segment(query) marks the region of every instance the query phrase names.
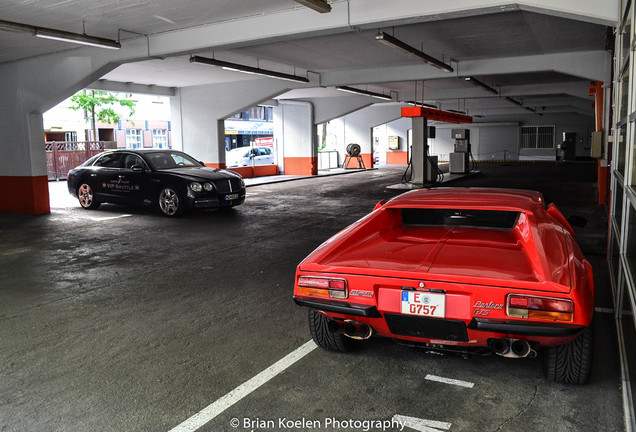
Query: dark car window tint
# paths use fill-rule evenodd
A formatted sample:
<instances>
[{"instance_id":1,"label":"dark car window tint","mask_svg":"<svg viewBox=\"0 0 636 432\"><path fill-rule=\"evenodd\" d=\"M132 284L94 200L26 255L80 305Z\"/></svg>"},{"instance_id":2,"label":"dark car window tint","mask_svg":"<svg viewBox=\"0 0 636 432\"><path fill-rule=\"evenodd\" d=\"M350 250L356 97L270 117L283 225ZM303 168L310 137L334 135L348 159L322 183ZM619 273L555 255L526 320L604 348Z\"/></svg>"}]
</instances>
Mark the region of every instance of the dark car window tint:
<instances>
[{"instance_id":1,"label":"dark car window tint","mask_svg":"<svg viewBox=\"0 0 636 432\"><path fill-rule=\"evenodd\" d=\"M124 167L128 169L130 169L134 166L136 165L140 166L144 166L144 162L143 161L138 155L132 154L127 154L124 159Z\"/></svg>"},{"instance_id":2,"label":"dark car window tint","mask_svg":"<svg viewBox=\"0 0 636 432\"><path fill-rule=\"evenodd\" d=\"M184 154L179 152L156 152L154 153L149 153L146 157L149 163L154 169L159 170L171 169L181 167L197 167L201 166L200 163Z\"/></svg>"},{"instance_id":3,"label":"dark car window tint","mask_svg":"<svg viewBox=\"0 0 636 432\"><path fill-rule=\"evenodd\" d=\"M271 150L269 149L259 149L259 151L260 155L265 156L267 156L271 154Z\"/></svg>"},{"instance_id":4,"label":"dark car window tint","mask_svg":"<svg viewBox=\"0 0 636 432\"><path fill-rule=\"evenodd\" d=\"M403 225L420 226L456 226L486 228L511 229L515 226L520 212L510 211L476 210L462 209L435 209L405 208L401 210Z\"/></svg>"},{"instance_id":5,"label":"dark car window tint","mask_svg":"<svg viewBox=\"0 0 636 432\"><path fill-rule=\"evenodd\" d=\"M123 153L109 153L100 158L95 162L94 166L98 166L110 168L124 168L124 157L127 155Z\"/></svg>"}]
</instances>

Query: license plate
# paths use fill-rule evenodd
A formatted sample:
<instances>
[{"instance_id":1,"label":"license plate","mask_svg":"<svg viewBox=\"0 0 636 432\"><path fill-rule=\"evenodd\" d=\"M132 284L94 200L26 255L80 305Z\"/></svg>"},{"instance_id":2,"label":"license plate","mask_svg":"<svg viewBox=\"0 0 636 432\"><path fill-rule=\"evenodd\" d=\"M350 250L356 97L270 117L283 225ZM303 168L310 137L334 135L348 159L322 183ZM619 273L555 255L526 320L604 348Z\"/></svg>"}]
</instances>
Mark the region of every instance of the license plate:
<instances>
[{"instance_id":1,"label":"license plate","mask_svg":"<svg viewBox=\"0 0 636 432\"><path fill-rule=\"evenodd\" d=\"M239 198L239 194L238 193L236 194L230 194L225 196L225 200L234 200Z\"/></svg>"},{"instance_id":2,"label":"license plate","mask_svg":"<svg viewBox=\"0 0 636 432\"><path fill-rule=\"evenodd\" d=\"M402 291L401 306L401 313L404 314L445 318L445 294L425 292L409 291Z\"/></svg>"}]
</instances>

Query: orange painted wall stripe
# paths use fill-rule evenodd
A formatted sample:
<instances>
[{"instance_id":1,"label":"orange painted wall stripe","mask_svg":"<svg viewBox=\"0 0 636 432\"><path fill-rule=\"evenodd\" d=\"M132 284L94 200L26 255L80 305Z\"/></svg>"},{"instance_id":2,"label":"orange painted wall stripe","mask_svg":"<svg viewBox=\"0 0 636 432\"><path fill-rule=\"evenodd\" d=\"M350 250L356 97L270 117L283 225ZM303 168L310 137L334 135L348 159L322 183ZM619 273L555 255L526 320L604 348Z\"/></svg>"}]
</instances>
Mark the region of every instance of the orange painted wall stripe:
<instances>
[{"instance_id":1,"label":"orange painted wall stripe","mask_svg":"<svg viewBox=\"0 0 636 432\"><path fill-rule=\"evenodd\" d=\"M369 153L360 153L360 155L366 168L368 169L373 167L372 160L372 155ZM353 157L350 161L347 157L347 169L358 168L362 168L358 162L357 158Z\"/></svg>"},{"instance_id":2,"label":"orange painted wall stripe","mask_svg":"<svg viewBox=\"0 0 636 432\"><path fill-rule=\"evenodd\" d=\"M244 178L252 178L254 177L254 173L252 167L234 167L232 168L226 168L230 171L231 171L235 172L239 174Z\"/></svg>"},{"instance_id":3,"label":"orange painted wall stripe","mask_svg":"<svg viewBox=\"0 0 636 432\"><path fill-rule=\"evenodd\" d=\"M270 176L279 174L278 167L278 165L265 165L263 166L255 166L253 167L254 173L254 177Z\"/></svg>"},{"instance_id":4,"label":"orange painted wall stripe","mask_svg":"<svg viewBox=\"0 0 636 432\"><path fill-rule=\"evenodd\" d=\"M219 169L224 169L226 168L226 164L224 163L207 163L203 164L207 167L209 167Z\"/></svg>"},{"instance_id":5,"label":"orange painted wall stripe","mask_svg":"<svg viewBox=\"0 0 636 432\"><path fill-rule=\"evenodd\" d=\"M389 151L385 154L387 155L386 162L389 165L406 165L408 162L408 152L404 151Z\"/></svg>"},{"instance_id":6,"label":"orange painted wall stripe","mask_svg":"<svg viewBox=\"0 0 636 432\"><path fill-rule=\"evenodd\" d=\"M284 157L284 175L317 175L318 171L317 169L318 157Z\"/></svg>"},{"instance_id":7,"label":"orange painted wall stripe","mask_svg":"<svg viewBox=\"0 0 636 432\"><path fill-rule=\"evenodd\" d=\"M36 215L50 213L48 182L48 178L45 174L44 176L29 177L9 176L0 176L0 212L14 213Z\"/></svg>"},{"instance_id":8,"label":"orange painted wall stripe","mask_svg":"<svg viewBox=\"0 0 636 432\"><path fill-rule=\"evenodd\" d=\"M250 178L266 176L278 175L279 173L277 165L239 167L226 168L225 164L211 163L206 163L205 165L212 168L223 169L227 169L231 171L235 172L239 174L244 178Z\"/></svg>"}]
</instances>

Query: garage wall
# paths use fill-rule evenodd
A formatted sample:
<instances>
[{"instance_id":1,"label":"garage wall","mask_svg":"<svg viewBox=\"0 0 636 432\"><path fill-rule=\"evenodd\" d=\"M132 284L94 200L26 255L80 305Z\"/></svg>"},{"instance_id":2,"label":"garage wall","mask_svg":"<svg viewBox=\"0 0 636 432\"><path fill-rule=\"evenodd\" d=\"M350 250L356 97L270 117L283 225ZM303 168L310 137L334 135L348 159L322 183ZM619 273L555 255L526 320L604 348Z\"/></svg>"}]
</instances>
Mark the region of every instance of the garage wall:
<instances>
[{"instance_id":1,"label":"garage wall","mask_svg":"<svg viewBox=\"0 0 636 432\"><path fill-rule=\"evenodd\" d=\"M572 114L562 114L539 116L535 114L523 117L521 122L475 123L471 124L455 125L443 123L434 124L437 130L436 139L432 141L430 150L432 155L437 155L440 160L447 161L453 149L454 140L451 136L451 130L456 128L470 129L470 139L473 155L476 160L556 160L557 146L562 143L563 132L573 132L577 134L576 157L590 156L590 136L594 128L594 117ZM519 134L520 126L555 126L554 149L519 149Z\"/></svg>"},{"instance_id":2,"label":"garage wall","mask_svg":"<svg viewBox=\"0 0 636 432\"><path fill-rule=\"evenodd\" d=\"M279 105L273 108L274 123L275 151L277 155L280 169L286 175L317 175L317 161L316 128L313 123L313 106L310 102L294 101L279 101Z\"/></svg>"}]
</instances>

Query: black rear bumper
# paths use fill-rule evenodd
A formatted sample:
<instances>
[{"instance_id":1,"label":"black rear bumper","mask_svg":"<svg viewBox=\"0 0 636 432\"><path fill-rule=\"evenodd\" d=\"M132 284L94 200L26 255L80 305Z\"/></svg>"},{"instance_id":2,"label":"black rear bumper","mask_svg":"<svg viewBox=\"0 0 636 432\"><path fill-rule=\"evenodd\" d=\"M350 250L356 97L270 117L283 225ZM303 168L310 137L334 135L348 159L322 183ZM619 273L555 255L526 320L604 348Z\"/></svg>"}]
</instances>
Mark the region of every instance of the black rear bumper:
<instances>
[{"instance_id":1,"label":"black rear bumper","mask_svg":"<svg viewBox=\"0 0 636 432\"><path fill-rule=\"evenodd\" d=\"M382 317L375 306L359 305L342 302L332 302L328 300L319 300L315 299L309 300L298 298L294 295L294 301L299 305L309 307L313 309L327 312L338 313L348 315L359 316L373 318L378 318Z\"/></svg>"},{"instance_id":2,"label":"black rear bumper","mask_svg":"<svg viewBox=\"0 0 636 432\"><path fill-rule=\"evenodd\" d=\"M540 337L567 337L576 335L586 328L581 325L549 323L544 324L534 323L525 323L517 321L501 320L493 320L473 318L466 328L472 330L488 332Z\"/></svg>"}]
</instances>

